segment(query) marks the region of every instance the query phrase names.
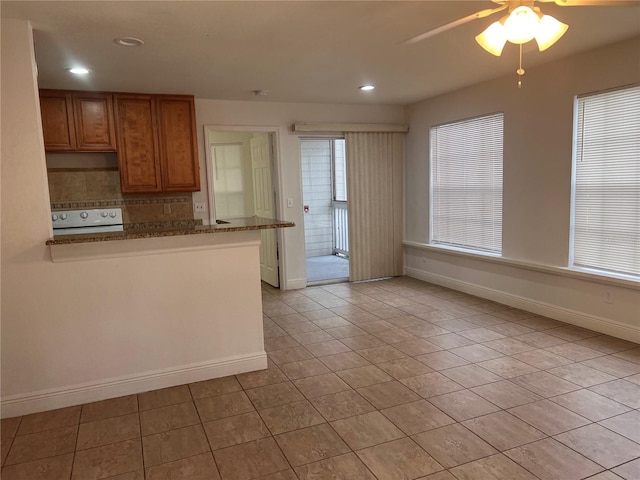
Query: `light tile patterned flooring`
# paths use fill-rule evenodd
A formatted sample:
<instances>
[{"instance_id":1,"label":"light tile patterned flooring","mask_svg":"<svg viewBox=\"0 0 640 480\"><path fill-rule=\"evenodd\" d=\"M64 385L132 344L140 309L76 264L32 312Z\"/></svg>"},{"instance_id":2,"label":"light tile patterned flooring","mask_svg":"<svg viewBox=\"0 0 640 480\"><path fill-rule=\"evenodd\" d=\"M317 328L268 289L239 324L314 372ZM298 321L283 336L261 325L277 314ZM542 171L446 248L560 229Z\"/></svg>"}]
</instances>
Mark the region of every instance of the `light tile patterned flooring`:
<instances>
[{"instance_id":1,"label":"light tile patterned flooring","mask_svg":"<svg viewBox=\"0 0 640 480\"><path fill-rule=\"evenodd\" d=\"M578 479L607 480L640 478L640 347L636 344L603 335L406 277L376 282L335 285L285 292L265 287L263 291L265 345L270 361L269 369L2 421L2 480L94 480L187 480L302 479L387 480Z\"/></svg>"}]
</instances>

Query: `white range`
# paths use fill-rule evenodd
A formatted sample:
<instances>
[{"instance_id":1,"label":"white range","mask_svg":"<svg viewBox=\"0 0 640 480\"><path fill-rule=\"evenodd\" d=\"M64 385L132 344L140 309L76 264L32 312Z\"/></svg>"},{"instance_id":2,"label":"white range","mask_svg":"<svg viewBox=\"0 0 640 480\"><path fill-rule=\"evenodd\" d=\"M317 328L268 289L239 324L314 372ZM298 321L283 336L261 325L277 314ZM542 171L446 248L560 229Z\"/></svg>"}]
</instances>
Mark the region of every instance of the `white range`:
<instances>
[{"instance_id":1,"label":"white range","mask_svg":"<svg viewBox=\"0 0 640 480\"><path fill-rule=\"evenodd\" d=\"M122 209L118 208L110 208L107 209L67 210L52 212L52 217L53 231L54 235L67 235L91 233L114 232L123 231Z\"/></svg>"}]
</instances>

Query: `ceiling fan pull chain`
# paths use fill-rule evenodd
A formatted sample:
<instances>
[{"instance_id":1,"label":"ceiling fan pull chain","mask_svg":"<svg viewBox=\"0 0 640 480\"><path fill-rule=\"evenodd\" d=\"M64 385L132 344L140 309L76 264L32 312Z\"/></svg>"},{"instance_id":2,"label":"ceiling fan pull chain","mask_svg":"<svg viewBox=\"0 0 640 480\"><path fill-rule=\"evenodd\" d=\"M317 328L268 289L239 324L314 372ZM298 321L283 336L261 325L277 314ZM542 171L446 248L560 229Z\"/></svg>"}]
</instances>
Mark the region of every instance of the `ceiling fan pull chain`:
<instances>
[{"instance_id":1,"label":"ceiling fan pull chain","mask_svg":"<svg viewBox=\"0 0 640 480\"><path fill-rule=\"evenodd\" d=\"M522 52L523 48L521 43L519 46L520 47L519 60L519 68L516 73L518 74L518 88L521 88L522 84L522 77L525 73L525 71L522 67Z\"/></svg>"}]
</instances>

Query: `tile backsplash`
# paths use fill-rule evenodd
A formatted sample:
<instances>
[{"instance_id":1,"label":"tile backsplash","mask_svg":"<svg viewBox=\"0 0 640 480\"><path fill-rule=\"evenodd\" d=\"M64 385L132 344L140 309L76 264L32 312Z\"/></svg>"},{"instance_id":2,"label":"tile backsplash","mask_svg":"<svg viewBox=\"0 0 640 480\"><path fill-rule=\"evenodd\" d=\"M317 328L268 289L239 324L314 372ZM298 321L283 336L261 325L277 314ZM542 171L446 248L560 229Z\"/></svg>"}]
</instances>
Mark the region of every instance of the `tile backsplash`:
<instances>
[{"instance_id":1,"label":"tile backsplash","mask_svg":"<svg viewBox=\"0 0 640 480\"><path fill-rule=\"evenodd\" d=\"M137 223L160 222L183 220L190 220L194 219L191 193L129 194L121 194L118 168L104 167L106 168L48 168L48 178L51 204L52 210L92 208L103 208L111 206L117 206L122 208L124 224Z\"/></svg>"}]
</instances>

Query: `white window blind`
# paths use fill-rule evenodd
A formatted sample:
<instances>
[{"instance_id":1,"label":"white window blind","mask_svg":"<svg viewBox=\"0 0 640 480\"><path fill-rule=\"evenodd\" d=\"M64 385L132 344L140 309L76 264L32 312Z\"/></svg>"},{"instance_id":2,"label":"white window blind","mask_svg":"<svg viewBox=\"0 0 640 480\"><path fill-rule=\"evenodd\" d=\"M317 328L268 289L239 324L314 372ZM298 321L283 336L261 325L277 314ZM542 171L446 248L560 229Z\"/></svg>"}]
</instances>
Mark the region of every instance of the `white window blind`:
<instances>
[{"instance_id":1,"label":"white window blind","mask_svg":"<svg viewBox=\"0 0 640 480\"><path fill-rule=\"evenodd\" d=\"M502 197L503 175L503 113L489 115L434 127L431 130L431 243L458 247L485 252L502 253Z\"/></svg>"},{"instance_id":2,"label":"white window blind","mask_svg":"<svg viewBox=\"0 0 640 480\"><path fill-rule=\"evenodd\" d=\"M640 86L577 98L576 143L574 178L573 233L573 265L626 274L640 277Z\"/></svg>"}]
</instances>

